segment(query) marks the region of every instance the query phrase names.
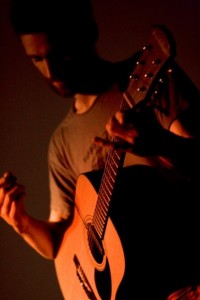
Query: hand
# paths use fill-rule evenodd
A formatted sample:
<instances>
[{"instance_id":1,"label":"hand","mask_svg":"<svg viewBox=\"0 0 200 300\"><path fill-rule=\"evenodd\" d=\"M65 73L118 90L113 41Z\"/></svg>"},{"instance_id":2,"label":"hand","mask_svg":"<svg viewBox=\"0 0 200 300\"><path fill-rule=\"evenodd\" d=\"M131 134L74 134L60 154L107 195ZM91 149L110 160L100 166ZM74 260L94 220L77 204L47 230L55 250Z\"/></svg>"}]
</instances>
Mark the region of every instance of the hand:
<instances>
[{"instance_id":1,"label":"hand","mask_svg":"<svg viewBox=\"0 0 200 300\"><path fill-rule=\"evenodd\" d=\"M16 182L16 177L12 175L13 174L9 172L5 172L2 178L0 178L0 217L3 219L19 233L22 233L27 225L27 221L28 215L26 214L24 206L25 190L24 186Z\"/></svg>"},{"instance_id":2,"label":"hand","mask_svg":"<svg viewBox=\"0 0 200 300\"><path fill-rule=\"evenodd\" d=\"M151 108L146 108L139 112L132 111L122 112L116 112L115 116L111 117L106 125L106 129L110 136L115 139L111 141L102 139L98 137L95 137L94 142L98 145L102 146L106 146L112 149L129 152L143 156L158 155L162 153L161 141L165 131L160 125L157 120Z\"/></svg>"}]
</instances>

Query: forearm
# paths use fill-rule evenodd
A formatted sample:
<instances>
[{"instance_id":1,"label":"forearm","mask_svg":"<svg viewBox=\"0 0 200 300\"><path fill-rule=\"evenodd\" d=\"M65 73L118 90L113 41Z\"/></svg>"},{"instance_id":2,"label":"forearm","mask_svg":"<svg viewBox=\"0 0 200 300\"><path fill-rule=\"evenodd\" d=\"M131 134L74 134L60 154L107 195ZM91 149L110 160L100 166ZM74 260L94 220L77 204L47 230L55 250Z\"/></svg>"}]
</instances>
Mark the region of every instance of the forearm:
<instances>
[{"instance_id":1,"label":"forearm","mask_svg":"<svg viewBox=\"0 0 200 300\"><path fill-rule=\"evenodd\" d=\"M52 225L50 222L37 220L29 216L27 216L25 222L23 226L20 230L15 228L14 228L17 233L24 239L26 243L30 246L37 252L44 257L48 259L53 259L55 255L54 242L53 240Z\"/></svg>"},{"instance_id":2,"label":"forearm","mask_svg":"<svg viewBox=\"0 0 200 300\"><path fill-rule=\"evenodd\" d=\"M46 221L41 221L34 218L29 215L26 211L24 204L24 199L26 194L24 186L16 182L15 177L10 173L6 172L1 179L0 177L0 217L9 225L36 251L45 258L49 259L53 259L56 255L59 245L65 230L71 220L70 218L66 219L59 215Z\"/></svg>"}]
</instances>

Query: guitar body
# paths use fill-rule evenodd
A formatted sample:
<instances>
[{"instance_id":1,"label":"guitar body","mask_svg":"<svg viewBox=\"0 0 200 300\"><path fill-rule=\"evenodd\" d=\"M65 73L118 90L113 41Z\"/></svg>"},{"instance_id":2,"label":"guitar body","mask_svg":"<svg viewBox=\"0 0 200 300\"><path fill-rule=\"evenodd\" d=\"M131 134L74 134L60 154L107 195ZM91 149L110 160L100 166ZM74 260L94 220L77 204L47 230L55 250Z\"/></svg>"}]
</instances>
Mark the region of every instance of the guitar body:
<instances>
[{"instance_id":1,"label":"guitar body","mask_svg":"<svg viewBox=\"0 0 200 300\"><path fill-rule=\"evenodd\" d=\"M57 255L55 261L55 266L58 280L63 296L65 300L132 300L133 294L136 300L143 300L152 295L152 299L159 300L165 299L169 293L162 284L169 281L167 267L159 262L159 257L165 253L161 247L160 228L157 222L161 223L161 219L164 219L164 215L159 217L156 212L160 204L160 193L155 187L155 183L165 190L168 188L169 194L169 184L160 178L160 174L153 168L144 166L133 166L121 170L117 181L118 184L113 195L115 201L112 201L109 211L109 216L102 244L104 254L96 259L90 244L89 225L93 222L95 207L97 206L98 196L97 192L102 174L102 172L93 172L86 174L80 176L77 182L74 217L70 227L66 230ZM154 284L156 278L158 284L155 291ZM165 236L166 241L163 245L164 250L168 241ZM131 181L136 185L132 189ZM169 198L166 191L166 203ZM139 199L135 199L136 195L140 195ZM158 286L163 290L158 291ZM148 201L153 198L155 201ZM148 246L148 252L145 250ZM146 288L144 291L144 282ZM164 275L162 270L165 270Z\"/></svg>"},{"instance_id":2,"label":"guitar body","mask_svg":"<svg viewBox=\"0 0 200 300\"><path fill-rule=\"evenodd\" d=\"M76 203L75 213L72 224L66 231L57 256L55 260L55 266L61 290L65 300L73 300L102 299L104 300L109 299L113 300L116 299L117 290L123 278L125 267L125 262L123 248L119 237L111 220L112 219L108 219L105 235L104 234L103 246L105 253L101 262L97 262L91 252L89 247L87 226L91 223L98 196L96 191L90 181L85 175L81 175L78 180L77 184L75 204ZM78 276L77 272L83 273Z\"/></svg>"}]
</instances>

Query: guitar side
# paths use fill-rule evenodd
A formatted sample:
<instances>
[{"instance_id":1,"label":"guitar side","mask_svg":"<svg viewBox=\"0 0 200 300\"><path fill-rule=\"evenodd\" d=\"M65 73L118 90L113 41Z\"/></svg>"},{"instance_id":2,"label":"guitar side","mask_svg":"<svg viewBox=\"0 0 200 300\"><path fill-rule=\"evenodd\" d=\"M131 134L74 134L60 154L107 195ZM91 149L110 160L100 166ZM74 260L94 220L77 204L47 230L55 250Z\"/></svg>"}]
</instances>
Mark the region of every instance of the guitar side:
<instances>
[{"instance_id":1,"label":"guitar side","mask_svg":"<svg viewBox=\"0 0 200 300\"><path fill-rule=\"evenodd\" d=\"M108 219L104 239L102 242L104 253L102 262L97 262L91 251L88 233L89 224L91 224L98 196L96 191L88 178L84 175L80 175L77 184L75 200L75 211L72 223L65 233L56 258L55 261L55 265L58 281L65 300L84 300L91 299L96 300L107 299L112 300L116 299L116 295L125 271L125 261L123 249L120 239L111 219Z\"/></svg>"}]
</instances>

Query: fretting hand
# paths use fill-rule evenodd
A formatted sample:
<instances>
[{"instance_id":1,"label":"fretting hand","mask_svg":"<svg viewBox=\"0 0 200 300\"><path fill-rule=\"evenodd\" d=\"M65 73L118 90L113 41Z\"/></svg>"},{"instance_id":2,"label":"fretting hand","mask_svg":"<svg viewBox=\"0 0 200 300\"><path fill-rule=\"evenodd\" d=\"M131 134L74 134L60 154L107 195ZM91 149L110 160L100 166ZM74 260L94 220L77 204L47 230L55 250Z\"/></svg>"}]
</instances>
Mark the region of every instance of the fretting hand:
<instances>
[{"instance_id":1,"label":"fretting hand","mask_svg":"<svg viewBox=\"0 0 200 300\"><path fill-rule=\"evenodd\" d=\"M94 137L94 142L98 145L102 146L106 146L110 148L129 152L143 156L160 155L162 151L162 147L161 138L166 131L166 130L162 128L156 119L154 114L151 108L147 108L139 112L131 111L122 112L118 111L114 116L110 118L106 126L106 129L109 134L115 140L105 140L98 137Z\"/></svg>"}]
</instances>

